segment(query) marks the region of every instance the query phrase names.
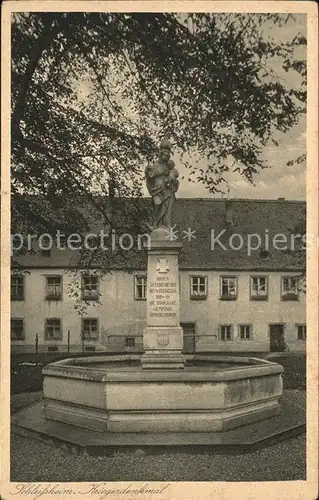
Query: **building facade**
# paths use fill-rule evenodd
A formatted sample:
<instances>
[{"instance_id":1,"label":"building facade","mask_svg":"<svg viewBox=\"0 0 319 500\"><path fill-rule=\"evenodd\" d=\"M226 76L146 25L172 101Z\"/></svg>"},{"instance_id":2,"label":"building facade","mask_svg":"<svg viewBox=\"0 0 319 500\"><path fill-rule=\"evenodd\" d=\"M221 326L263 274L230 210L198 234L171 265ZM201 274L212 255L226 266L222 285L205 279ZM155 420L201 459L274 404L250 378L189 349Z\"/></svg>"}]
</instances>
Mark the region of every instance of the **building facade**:
<instances>
[{"instance_id":1,"label":"building facade","mask_svg":"<svg viewBox=\"0 0 319 500\"><path fill-rule=\"evenodd\" d=\"M253 253L246 248L212 248L212 230L207 232L207 221L212 220L209 212L205 221L202 200L189 200L185 208L185 200L178 200L177 207L194 217L188 217L187 223L197 230L198 240L185 238L185 251L180 262L180 285L181 323L184 333L184 351L189 353L196 352L237 352L304 351L306 344L306 296L299 285L303 269L301 263L284 251L275 252L272 247L259 247ZM26 257L22 260L26 273L18 273L13 269L11 285L11 334L12 352L34 352L36 343L40 352L87 352L91 351L130 352L143 351L142 336L146 314L147 271L142 264L136 269L114 269L109 273L102 275L98 269L74 270L67 265L67 254L63 264L54 250L51 255L47 253L36 260ZM212 211L219 229L226 220L228 237L236 234L238 240L249 234L256 234L256 215L263 215L262 228L259 216L259 233L271 226L274 232L283 233L283 224L278 218L278 214L291 224L291 215L298 211L296 218L298 223L305 206L296 202L276 202L237 201L233 202L231 219L223 200L205 200L205 207ZM70 292L74 279L78 280L78 296ZM239 222L243 214L251 220L251 226ZM201 217L201 228L196 221L195 206ZM184 227L180 218L179 227Z\"/></svg>"},{"instance_id":2,"label":"building facade","mask_svg":"<svg viewBox=\"0 0 319 500\"><path fill-rule=\"evenodd\" d=\"M53 351L66 352L70 343L70 352L79 352L83 350L132 351L142 349L142 334L146 313L146 297L147 275L141 272L131 274L116 270L99 281L94 275L93 280L84 272L82 278L84 294L83 299L89 303L82 317L75 308L75 299L66 292L71 278L69 274L57 269L34 269L29 275L12 277L12 314L11 335L13 352L34 352L37 335L39 351ZM267 274L256 272L224 272L193 270L180 272L181 322L184 332L184 347L186 352L246 351L265 352L287 348L292 351L304 350L306 337L306 318L305 295L296 288L297 273L272 272Z\"/></svg>"}]
</instances>

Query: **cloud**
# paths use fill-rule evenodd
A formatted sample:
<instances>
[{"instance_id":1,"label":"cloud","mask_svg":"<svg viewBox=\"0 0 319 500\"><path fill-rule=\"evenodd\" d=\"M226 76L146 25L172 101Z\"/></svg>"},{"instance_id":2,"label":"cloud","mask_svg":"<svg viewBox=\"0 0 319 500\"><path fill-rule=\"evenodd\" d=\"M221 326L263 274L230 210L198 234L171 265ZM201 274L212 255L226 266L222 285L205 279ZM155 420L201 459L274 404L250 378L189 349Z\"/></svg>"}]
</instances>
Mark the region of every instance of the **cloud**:
<instances>
[{"instance_id":1,"label":"cloud","mask_svg":"<svg viewBox=\"0 0 319 500\"><path fill-rule=\"evenodd\" d=\"M244 198L276 199L281 196L290 199L306 199L306 164L287 165L288 161L295 160L306 152L306 118L304 114L295 126L285 133L274 132L273 137L278 143L278 147L271 142L265 149L262 156L269 168L263 170L254 177L254 186L237 173L229 173L225 176L230 190L230 197ZM274 38L278 43L284 40L291 40L300 33L307 37L307 16L303 14L294 14L288 23L280 26L275 24L270 19L264 34ZM220 197L222 194L212 195L204 185L198 182L194 183L188 181L189 172L177 157L173 157L180 174L180 186L177 197ZM298 89L301 82L300 76L294 71L285 72L281 67L282 61L273 57L271 68L278 77L284 81L286 85ZM306 55L306 45L301 45L298 49L298 58L304 59ZM198 167L204 167L206 162L205 158L201 158Z\"/></svg>"}]
</instances>

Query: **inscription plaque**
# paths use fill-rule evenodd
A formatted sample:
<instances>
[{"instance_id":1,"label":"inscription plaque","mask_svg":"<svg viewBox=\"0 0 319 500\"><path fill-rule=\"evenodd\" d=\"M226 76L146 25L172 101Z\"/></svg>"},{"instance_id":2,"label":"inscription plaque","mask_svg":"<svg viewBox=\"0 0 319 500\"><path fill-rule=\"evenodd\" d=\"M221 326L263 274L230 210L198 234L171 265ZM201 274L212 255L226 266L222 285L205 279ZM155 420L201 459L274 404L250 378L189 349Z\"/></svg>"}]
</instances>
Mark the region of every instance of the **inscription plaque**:
<instances>
[{"instance_id":1,"label":"inscription plaque","mask_svg":"<svg viewBox=\"0 0 319 500\"><path fill-rule=\"evenodd\" d=\"M149 282L148 289L149 298L148 305L148 316L152 323L159 324L176 324L178 319L177 315L178 305L178 284L175 278L168 275L163 276L159 270L155 280Z\"/></svg>"}]
</instances>

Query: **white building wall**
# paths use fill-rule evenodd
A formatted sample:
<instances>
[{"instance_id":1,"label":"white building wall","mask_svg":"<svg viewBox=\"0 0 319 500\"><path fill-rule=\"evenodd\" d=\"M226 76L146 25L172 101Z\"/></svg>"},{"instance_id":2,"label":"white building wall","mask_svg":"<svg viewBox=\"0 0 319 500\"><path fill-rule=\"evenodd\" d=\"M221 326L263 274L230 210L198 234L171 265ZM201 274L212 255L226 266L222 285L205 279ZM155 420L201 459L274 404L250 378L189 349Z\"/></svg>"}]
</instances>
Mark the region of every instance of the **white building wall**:
<instances>
[{"instance_id":1,"label":"white building wall","mask_svg":"<svg viewBox=\"0 0 319 500\"><path fill-rule=\"evenodd\" d=\"M295 274L275 272L268 273L258 272L193 272L181 273L181 322L196 322L196 333L197 337L196 350L201 351L217 350L228 351L269 351L269 323L283 323L285 327L285 339L290 350L305 350L305 341L297 340L296 323L306 323L306 299L304 294L300 293L298 301L281 301L281 276ZM189 280L191 275L208 276L208 294L206 300L191 300L189 292ZM250 276L268 276L268 300L258 301L250 300ZM237 276L238 282L238 297L235 301L220 300L220 279L222 275L229 276ZM218 339L219 324L233 324L234 340L225 342ZM241 340L239 337L238 324L251 324L253 329L253 340Z\"/></svg>"},{"instance_id":2,"label":"white building wall","mask_svg":"<svg viewBox=\"0 0 319 500\"><path fill-rule=\"evenodd\" d=\"M181 300L181 322L195 322L196 336L196 351L269 351L269 323L283 323L285 327L285 339L290 350L305 350L305 341L297 340L296 324L306 323L306 308L305 295L301 293L298 301L281 301L281 276L297 274L276 272L264 273L204 271L180 271ZM39 350L47 350L47 346L58 345L60 351L67 351L67 333L69 329L73 353L81 350L81 317L75 308L76 300L66 292L72 280L72 272L65 273L60 269L33 269L25 277L25 300L11 302L11 317L25 319L25 341L12 341L13 352L24 351L35 352L35 335L38 334ZM101 304L93 303L88 306L85 317L99 318L100 336L98 341L85 341L86 346L95 346L97 350L123 350L124 336L138 336L136 346L141 347L143 330L146 314L146 301L134 299L134 275L118 271L114 271L102 279L100 284ZM250 275L268 275L269 292L267 301L250 301ZM63 275L63 297L61 301L45 301L45 278L49 275ZM238 297L236 301L224 301L220 299L220 275L238 276ZM208 276L208 294L206 300L190 300L190 275ZM45 318L58 317L62 318L63 340L44 340ZM218 339L219 324L234 324L234 340L225 342ZM237 324L253 324L253 340L242 340L238 338Z\"/></svg>"}]
</instances>

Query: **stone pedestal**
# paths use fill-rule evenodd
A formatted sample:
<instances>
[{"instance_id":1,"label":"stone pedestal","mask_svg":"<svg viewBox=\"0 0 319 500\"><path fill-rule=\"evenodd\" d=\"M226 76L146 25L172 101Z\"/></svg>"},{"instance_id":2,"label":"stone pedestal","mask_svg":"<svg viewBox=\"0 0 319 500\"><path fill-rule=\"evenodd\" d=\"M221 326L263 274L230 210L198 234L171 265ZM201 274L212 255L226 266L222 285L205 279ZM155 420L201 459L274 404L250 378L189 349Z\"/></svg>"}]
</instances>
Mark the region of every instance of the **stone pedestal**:
<instances>
[{"instance_id":1,"label":"stone pedestal","mask_svg":"<svg viewBox=\"0 0 319 500\"><path fill-rule=\"evenodd\" d=\"M167 239L167 230L163 228L157 228L151 234L151 241L148 251L147 294L147 309L146 326L143 333L144 354L141 360L143 369L169 369L184 368L184 357L182 353L183 345L183 332L180 326L180 298L178 257L182 247L181 243Z\"/></svg>"}]
</instances>

